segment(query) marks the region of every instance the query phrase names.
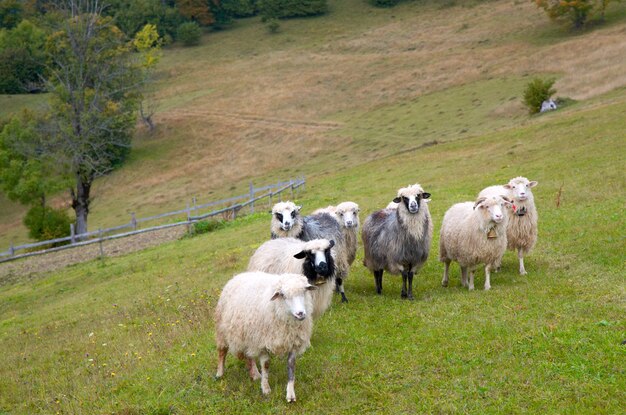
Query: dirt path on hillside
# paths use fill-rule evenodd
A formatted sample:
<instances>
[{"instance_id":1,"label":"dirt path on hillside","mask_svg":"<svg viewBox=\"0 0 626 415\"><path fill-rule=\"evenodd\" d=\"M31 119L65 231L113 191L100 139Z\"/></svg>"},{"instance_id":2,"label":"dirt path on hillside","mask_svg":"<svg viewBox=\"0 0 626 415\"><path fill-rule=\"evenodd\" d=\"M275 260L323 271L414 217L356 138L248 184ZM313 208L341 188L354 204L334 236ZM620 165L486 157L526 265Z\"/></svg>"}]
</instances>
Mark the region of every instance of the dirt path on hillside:
<instances>
[{"instance_id":1,"label":"dirt path on hillside","mask_svg":"<svg viewBox=\"0 0 626 415\"><path fill-rule=\"evenodd\" d=\"M73 264L94 260L100 258L100 248L98 243L93 244L11 261L0 264L0 286L28 280L34 280L49 272L61 269ZM124 238L111 240L103 243L103 249L105 257L114 257L121 256L166 242L178 239L188 230L185 225L131 236Z\"/></svg>"}]
</instances>

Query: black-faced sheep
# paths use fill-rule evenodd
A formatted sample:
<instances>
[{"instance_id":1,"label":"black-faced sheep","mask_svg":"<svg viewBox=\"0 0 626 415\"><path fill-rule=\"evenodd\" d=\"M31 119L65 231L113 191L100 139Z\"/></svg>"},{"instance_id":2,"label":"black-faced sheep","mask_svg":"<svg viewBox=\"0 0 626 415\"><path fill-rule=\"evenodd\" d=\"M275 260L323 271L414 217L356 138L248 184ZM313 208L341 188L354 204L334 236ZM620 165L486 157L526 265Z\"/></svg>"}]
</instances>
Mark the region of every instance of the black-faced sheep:
<instances>
[{"instance_id":1,"label":"black-faced sheep","mask_svg":"<svg viewBox=\"0 0 626 415\"><path fill-rule=\"evenodd\" d=\"M313 318L317 318L323 314L330 305L334 288L334 282L336 270L333 248L334 240L318 239L306 242L293 238L279 238L266 241L255 252L249 262L248 271L259 271L277 274L288 273L297 273L305 276L312 285L317 285L320 289L312 294L313 302Z\"/></svg>"},{"instance_id":2,"label":"black-faced sheep","mask_svg":"<svg viewBox=\"0 0 626 415\"><path fill-rule=\"evenodd\" d=\"M382 278L384 270L394 274L402 273L403 281L402 298L413 299L412 286L414 273L420 269L428 258L432 237L433 228L432 221L427 204L424 200L430 198L430 193L426 193L418 183L408 187L399 189L394 202L398 203L397 209L385 209L375 212L368 217L363 225L362 236L365 254L364 265L374 273L377 293L382 294Z\"/></svg>"},{"instance_id":3,"label":"black-faced sheep","mask_svg":"<svg viewBox=\"0 0 626 415\"><path fill-rule=\"evenodd\" d=\"M343 303L347 301L343 286L343 280L348 276L350 265L348 258L349 253L339 221L335 218L334 214L324 211L304 217L300 215L300 207L291 202L280 202L274 206L272 210L273 214L271 225L271 235L273 239L277 238L290 237L296 238L305 241L310 241L316 239L326 239L335 241L335 246L334 251L336 267L336 285L337 289L341 294Z\"/></svg>"},{"instance_id":4,"label":"black-faced sheep","mask_svg":"<svg viewBox=\"0 0 626 415\"><path fill-rule=\"evenodd\" d=\"M491 196L504 194L514 203L509 210L509 219L507 227L507 248L517 252L519 263L519 272L522 276L527 274L524 264L524 256L528 254L532 249L537 241L538 229L538 215L534 201L534 196L531 189L539 183L536 181L530 181L524 177L517 177L512 179L506 184L502 186L491 186L482 190L479 194L479 197Z\"/></svg>"},{"instance_id":5,"label":"black-faced sheep","mask_svg":"<svg viewBox=\"0 0 626 415\"><path fill-rule=\"evenodd\" d=\"M313 324L310 316L312 312L312 302L308 291L317 289L303 276L295 274L276 275L259 272L238 274L225 285L215 310L216 326L216 342L218 353L218 366L216 375L218 379L223 376L226 355L230 351L233 355L246 360L250 375L253 380L261 379L262 394L268 395L271 390L268 379L270 354L281 356L288 355L288 379L286 398L288 402L295 402L295 364L296 356L300 355L309 347ZM260 359L261 370L260 376L256 365L256 358Z\"/></svg>"},{"instance_id":6,"label":"black-faced sheep","mask_svg":"<svg viewBox=\"0 0 626 415\"><path fill-rule=\"evenodd\" d=\"M485 279L484 290L490 290L490 270L494 268L500 263L502 256L506 250L507 241L506 234L507 219L506 206L511 202L504 197L494 196L496 197L480 197L475 202L468 202L455 204L445 213L440 234L440 245L439 260L445 264L442 286L447 287L449 279L449 267L452 260L458 262L461 268L461 284L473 291L474 288L474 276L476 265L485 263ZM467 276L469 270L469 284Z\"/></svg>"}]
</instances>

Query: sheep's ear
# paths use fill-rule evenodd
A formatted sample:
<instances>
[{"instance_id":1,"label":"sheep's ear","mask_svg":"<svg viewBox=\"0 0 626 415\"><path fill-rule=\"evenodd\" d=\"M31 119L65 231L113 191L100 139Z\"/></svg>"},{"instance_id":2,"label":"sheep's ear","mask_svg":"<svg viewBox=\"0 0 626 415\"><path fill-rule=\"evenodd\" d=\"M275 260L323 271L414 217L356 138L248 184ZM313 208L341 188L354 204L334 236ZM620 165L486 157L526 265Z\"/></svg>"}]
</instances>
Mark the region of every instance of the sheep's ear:
<instances>
[{"instance_id":1,"label":"sheep's ear","mask_svg":"<svg viewBox=\"0 0 626 415\"><path fill-rule=\"evenodd\" d=\"M500 195L501 199L504 201L504 205L509 208L513 205L513 201L507 197L503 195Z\"/></svg>"},{"instance_id":2,"label":"sheep's ear","mask_svg":"<svg viewBox=\"0 0 626 415\"><path fill-rule=\"evenodd\" d=\"M278 291L276 291L270 300L271 301L273 301L283 296L282 292Z\"/></svg>"},{"instance_id":3,"label":"sheep's ear","mask_svg":"<svg viewBox=\"0 0 626 415\"><path fill-rule=\"evenodd\" d=\"M329 243L329 248L331 248L335 245L335 241L334 240L330 240Z\"/></svg>"},{"instance_id":4,"label":"sheep's ear","mask_svg":"<svg viewBox=\"0 0 626 415\"><path fill-rule=\"evenodd\" d=\"M530 181L528 185L530 188L531 186L531 188L536 186L537 184L538 186L538 182L536 181Z\"/></svg>"},{"instance_id":5,"label":"sheep's ear","mask_svg":"<svg viewBox=\"0 0 626 415\"><path fill-rule=\"evenodd\" d=\"M400 203L402 199L400 198L402 197L397 197L393 199L393 202L396 203Z\"/></svg>"},{"instance_id":6,"label":"sheep's ear","mask_svg":"<svg viewBox=\"0 0 626 415\"><path fill-rule=\"evenodd\" d=\"M511 189L512 187L511 185L507 183L508 184L503 185L503 188L507 189Z\"/></svg>"},{"instance_id":7,"label":"sheep's ear","mask_svg":"<svg viewBox=\"0 0 626 415\"><path fill-rule=\"evenodd\" d=\"M311 291L319 289L316 286L312 285L307 285L305 289L308 291Z\"/></svg>"},{"instance_id":8,"label":"sheep's ear","mask_svg":"<svg viewBox=\"0 0 626 415\"><path fill-rule=\"evenodd\" d=\"M295 257L293 258L302 259L306 257L306 253L305 251L301 251L293 256Z\"/></svg>"},{"instance_id":9,"label":"sheep's ear","mask_svg":"<svg viewBox=\"0 0 626 415\"><path fill-rule=\"evenodd\" d=\"M273 211L271 210L268 211L269 214L273 214Z\"/></svg>"},{"instance_id":10,"label":"sheep's ear","mask_svg":"<svg viewBox=\"0 0 626 415\"><path fill-rule=\"evenodd\" d=\"M477 199L473 208L474 209L475 209L487 199L486 197L479 197L481 198Z\"/></svg>"},{"instance_id":11,"label":"sheep's ear","mask_svg":"<svg viewBox=\"0 0 626 415\"><path fill-rule=\"evenodd\" d=\"M295 208L295 211L298 212L300 211L302 207L301 205L297 205Z\"/></svg>"},{"instance_id":12,"label":"sheep's ear","mask_svg":"<svg viewBox=\"0 0 626 415\"><path fill-rule=\"evenodd\" d=\"M423 192L422 194L422 198L427 199L431 197L431 194L426 192Z\"/></svg>"}]
</instances>

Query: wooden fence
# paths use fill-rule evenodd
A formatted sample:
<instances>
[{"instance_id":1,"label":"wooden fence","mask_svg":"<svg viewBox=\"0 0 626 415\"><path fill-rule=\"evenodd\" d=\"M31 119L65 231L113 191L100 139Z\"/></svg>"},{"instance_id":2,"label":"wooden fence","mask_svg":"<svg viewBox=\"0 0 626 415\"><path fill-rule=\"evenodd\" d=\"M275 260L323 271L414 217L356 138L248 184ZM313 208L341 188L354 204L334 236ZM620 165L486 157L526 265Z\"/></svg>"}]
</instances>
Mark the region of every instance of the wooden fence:
<instances>
[{"instance_id":1,"label":"wooden fence","mask_svg":"<svg viewBox=\"0 0 626 415\"><path fill-rule=\"evenodd\" d=\"M204 204L196 204L196 197L183 209L143 218L136 218L134 213L131 214L130 222L121 225L80 234L75 234L73 223L70 227L70 236L15 246L12 243L8 250L0 253L0 263L26 257L48 253L96 243L100 244L101 255L103 255L102 242L134 235L185 225L191 229L192 224L201 220L219 215L223 215L229 219L235 219L241 210L247 207L250 213L255 213L255 203L268 197L268 207L272 205L276 197L282 201L282 193L289 190L292 200L305 184L305 177L298 178L257 188L250 182L249 193ZM182 215L185 219L181 221L139 229L141 223ZM17 254L18 250L30 250L59 243L68 243L68 244L40 250ZM198 215L199 211L226 205L227 206ZM125 232L115 233L124 230Z\"/></svg>"}]
</instances>

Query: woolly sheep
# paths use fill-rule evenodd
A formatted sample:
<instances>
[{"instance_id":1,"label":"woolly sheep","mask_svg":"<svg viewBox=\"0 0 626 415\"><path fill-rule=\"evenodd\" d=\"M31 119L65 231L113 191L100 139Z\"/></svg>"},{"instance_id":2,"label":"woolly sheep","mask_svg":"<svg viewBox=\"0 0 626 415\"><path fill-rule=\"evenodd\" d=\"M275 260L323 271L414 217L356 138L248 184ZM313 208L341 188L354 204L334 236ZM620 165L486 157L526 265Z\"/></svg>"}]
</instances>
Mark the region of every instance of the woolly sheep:
<instances>
[{"instance_id":1,"label":"woolly sheep","mask_svg":"<svg viewBox=\"0 0 626 415\"><path fill-rule=\"evenodd\" d=\"M293 202L282 202L275 205L272 210L273 216L270 226L272 238L294 237L304 241L309 241L315 239L326 239L335 241L335 249L336 276L335 284L342 297L342 302L347 302L347 298L344 291L343 285L343 281L348 275L350 266L348 249L345 242L343 233L340 225L334 214L325 209L319 213L310 215L303 218L300 214L300 206L296 206Z\"/></svg>"},{"instance_id":2,"label":"woolly sheep","mask_svg":"<svg viewBox=\"0 0 626 415\"><path fill-rule=\"evenodd\" d=\"M557 105L555 101L551 99L547 100L544 100L541 105L540 111L541 113L557 109Z\"/></svg>"},{"instance_id":3,"label":"woolly sheep","mask_svg":"<svg viewBox=\"0 0 626 415\"><path fill-rule=\"evenodd\" d=\"M329 206L325 208L318 209L312 213L312 217L323 213L328 213L339 223L343 237L343 244L338 247L344 249L347 262L347 267L351 266L356 257L356 252L358 248L358 231L360 224L359 215L360 209L357 203L348 201L340 203L336 206ZM342 298L342 302L347 302L343 285L343 281L347 276L347 270L341 277L337 279L337 289L341 294Z\"/></svg>"},{"instance_id":4,"label":"woolly sheep","mask_svg":"<svg viewBox=\"0 0 626 415\"><path fill-rule=\"evenodd\" d=\"M502 186L492 186L484 189L479 193L479 197L503 194L507 196L513 203L510 209L509 219L507 227L507 248L517 252L519 263L519 272L522 276L527 274L524 264L524 258L532 249L537 241L538 229L538 215L534 201L534 196L531 189L537 185L538 181L530 181L526 178L521 176L512 179L506 184Z\"/></svg>"},{"instance_id":5,"label":"woolly sheep","mask_svg":"<svg viewBox=\"0 0 626 415\"><path fill-rule=\"evenodd\" d=\"M507 240L506 236L507 216L505 209L510 202L507 197L479 197L475 203L469 202L455 204L445 213L440 234L440 247L439 260L445 264L442 286L447 287L449 279L449 267L452 260L458 262L461 268L461 283L470 290L474 290L474 276L476 265L485 263L485 279L484 290L490 290L490 270L499 264L503 255L506 250ZM466 276L469 269L469 284Z\"/></svg>"},{"instance_id":6,"label":"woolly sheep","mask_svg":"<svg viewBox=\"0 0 626 415\"><path fill-rule=\"evenodd\" d=\"M250 377L254 380L261 378L262 394L267 395L271 390L268 379L270 354L281 356L287 354L288 379L286 397L288 402L295 402L295 357L302 354L309 347L313 323L309 316L312 312L312 303L309 291L315 289L304 276L295 274L276 275L259 272L237 274L225 286L215 309L216 329L216 342L218 354L217 380L223 376L225 360L227 352L246 360ZM258 357L262 371L260 375L255 363Z\"/></svg>"},{"instance_id":7,"label":"woolly sheep","mask_svg":"<svg viewBox=\"0 0 626 415\"><path fill-rule=\"evenodd\" d=\"M297 273L305 276L312 285L317 285L320 289L312 294L313 304L313 318L317 318L323 314L330 305L332 298L336 268L333 248L334 240L318 239L306 242L293 238L279 238L266 241L255 252L249 262L248 271L260 271L278 274L287 273Z\"/></svg>"},{"instance_id":8,"label":"woolly sheep","mask_svg":"<svg viewBox=\"0 0 626 415\"><path fill-rule=\"evenodd\" d=\"M365 254L364 265L374 273L377 293L382 294L382 278L384 269L393 274L402 273L403 283L401 297L413 300L412 287L413 276L423 265L428 258L432 236L433 228L432 221L427 204L421 202L431 197L430 193L426 193L418 183L399 190L394 201L399 204L397 209L385 209L375 212L368 217L363 225L362 236Z\"/></svg>"}]
</instances>

